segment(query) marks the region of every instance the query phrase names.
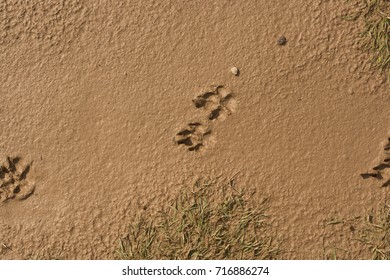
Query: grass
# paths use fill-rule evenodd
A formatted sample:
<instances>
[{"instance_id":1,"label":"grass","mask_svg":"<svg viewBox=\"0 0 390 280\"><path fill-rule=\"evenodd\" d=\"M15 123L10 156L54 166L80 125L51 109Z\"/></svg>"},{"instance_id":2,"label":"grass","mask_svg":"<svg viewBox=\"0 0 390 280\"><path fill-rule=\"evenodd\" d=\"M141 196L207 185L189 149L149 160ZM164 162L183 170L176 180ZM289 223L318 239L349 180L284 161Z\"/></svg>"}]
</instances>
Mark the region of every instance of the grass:
<instances>
[{"instance_id":1,"label":"grass","mask_svg":"<svg viewBox=\"0 0 390 280\"><path fill-rule=\"evenodd\" d=\"M353 21L363 17L365 26L363 31L361 33L361 45L363 49L369 51L372 57L373 66L378 68L387 73L387 74L390 79L390 1L386 0L366 0L358 2L360 3L358 11L341 17L345 20Z\"/></svg>"},{"instance_id":2,"label":"grass","mask_svg":"<svg viewBox=\"0 0 390 280\"><path fill-rule=\"evenodd\" d=\"M333 242L323 245L325 259L358 259L381 260L390 260L390 205L386 202L380 204L379 209L369 211L362 215L347 219L333 217L324 223L325 227L331 227L325 238L334 237ZM357 251L354 249L359 248Z\"/></svg>"},{"instance_id":3,"label":"grass","mask_svg":"<svg viewBox=\"0 0 390 280\"><path fill-rule=\"evenodd\" d=\"M363 225L363 226L359 233L357 240L361 242L368 248L371 253L371 259L376 260L390 260L390 205L386 204L381 208L377 211L371 211L367 216L367 218Z\"/></svg>"},{"instance_id":4,"label":"grass","mask_svg":"<svg viewBox=\"0 0 390 280\"><path fill-rule=\"evenodd\" d=\"M184 190L171 202L167 208L163 209L154 217L145 218L140 216L137 221L131 225L127 236L121 239L119 248L117 252L120 259L228 259L275 259L278 255L279 251L275 241L268 233L269 226L266 222L265 205L266 201L262 201L255 207L245 198L244 191L236 188L234 179L222 181L218 179L197 181L193 187L192 191Z\"/></svg>"}]
</instances>

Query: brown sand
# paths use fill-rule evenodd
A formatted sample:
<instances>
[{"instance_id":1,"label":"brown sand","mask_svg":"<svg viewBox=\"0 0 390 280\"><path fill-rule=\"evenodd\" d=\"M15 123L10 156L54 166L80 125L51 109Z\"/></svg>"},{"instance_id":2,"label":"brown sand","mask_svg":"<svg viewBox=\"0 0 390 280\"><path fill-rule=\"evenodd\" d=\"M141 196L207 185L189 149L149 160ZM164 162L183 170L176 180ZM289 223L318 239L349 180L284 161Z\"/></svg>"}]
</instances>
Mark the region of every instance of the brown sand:
<instances>
[{"instance_id":1,"label":"brown sand","mask_svg":"<svg viewBox=\"0 0 390 280\"><path fill-rule=\"evenodd\" d=\"M0 259L50 257L91 259L112 258L119 238L136 215L144 211L154 211L177 193L180 187L203 175L238 176L238 183L256 188L256 200L269 195L271 203L269 213L288 253L283 258L324 258L324 243L331 244L333 235L324 232L323 222L333 216L353 216L377 206L389 192L389 188L380 188L383 181L372 179L362 180L360 173L368 171L382 161L384 142L389 135L389 91L383 75L370 69L367 55L357 49L356 41L361 25L340 20L339 16L348 8L343 1L176 1L113 1L53 0L17 1L5 0L0 3L0 115L1 119L0 158L21 156L20 169L33 162L25 180L35 191L25 199L11 198L0 204ZM233 95L226 104L221 96L211 95L203 107L196 108L192 100L208 91L216 91L211 85L221 85ZM192 143L204 145L190 151L191 144L178 145L177 133L187 129ZM222 106L218 116L208 118L218 105ZM288 44L278 46L277 41L283 34ZM240 75L235 77L230 71L231 67L238 67ZM191 124L201 122L202 126Z\"/></svg>"}]
</instances>

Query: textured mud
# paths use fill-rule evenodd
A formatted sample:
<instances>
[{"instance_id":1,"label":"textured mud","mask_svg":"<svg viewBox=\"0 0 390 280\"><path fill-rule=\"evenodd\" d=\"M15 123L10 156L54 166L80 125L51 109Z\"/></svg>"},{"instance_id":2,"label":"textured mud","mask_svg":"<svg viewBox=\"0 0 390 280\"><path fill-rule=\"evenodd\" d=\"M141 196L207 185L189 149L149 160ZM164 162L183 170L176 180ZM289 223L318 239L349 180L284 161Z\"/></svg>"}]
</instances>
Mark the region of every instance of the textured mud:
<instances>
[{"instance_id":1,"label":"textured mud","mask_svg":"<svg viewBox=\"0 0 390 280\"><path fill-rule=\"evenodd\" d=\"M367 55L358 49L356 41L361 25L339 19L349 10L348 3L322 0L306 1L128 1L11 1L7 0L0 3L0 116L1 120L0 153L2 162L21 154L21 173L12 173L14 181L20 180L35 189L18 201L18 192L7 187L7 199L0 202L0 259L36 258L97 259L114 258L119 236L125 235L128 225L139 214L153 212L175 195L181 187L204 175L237 176L237 184L245 185L254 192L253 199L270 198L269 214L281 239L286 259L324 258L324 248L341 238L323 230L323 221L334 216L351 216L376 207L389 193L390 187L381 187L389 177L380 169L383 179L371 178L363 179L361 175L384 163L384 140L389 137L389 91L383 75L372 70ZM367 258L357 245L350 247L349 257ZM222 95L210 85L223 85L232 94ZM283 34L289 41L284 45L278 45L277 40ZM230 73L233 66L241 70L239 77ZM24 168L32 162L28 174L22 176Z\"/></svg>"}]
</instances>

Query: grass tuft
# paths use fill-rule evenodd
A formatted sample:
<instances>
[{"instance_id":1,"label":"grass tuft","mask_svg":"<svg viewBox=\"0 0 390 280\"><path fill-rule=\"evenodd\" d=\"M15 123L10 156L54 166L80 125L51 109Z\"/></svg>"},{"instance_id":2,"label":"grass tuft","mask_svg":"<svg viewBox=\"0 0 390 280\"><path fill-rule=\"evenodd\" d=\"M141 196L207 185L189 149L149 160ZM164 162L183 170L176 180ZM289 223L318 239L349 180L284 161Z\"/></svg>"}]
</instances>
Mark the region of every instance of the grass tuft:
<instances>
[{"instance_id":1,"label":"grass tuft","mask_svg":"<svg viewBox=\"0 0 390 280\"><path fill-rule=\"evenodd\" d=\"M333 217L325 221L324 226L330 228L323 237L323 242L324 258L327 259L356 259L379 260L390 260L390 205L385 201L379 204L378 208L365 212L358 216L347 218L341 218Z\"/></svg>"},{"instance_id":2,"label":"grass tuft","mask_svg":"<svg viewBox=\"0 0 390 280\"><path fill-rule=\"evenodd\" d=\"M371 258L374 260L390 260L390 205L385 204L382 208L375 212L371 211L368 215L363 227L360 231L358 240L368 247L372 255Z\"/></svg>"},{"instance_id":3,"label":"grass tuft","mask_svg":"<svg viewBox=\"0 0 390 280\"><path fill-rule=\"evenodd\" d=\"M122 259L238 259L275 259L279 252L274 239L268 235L265 211L265 201L260 202L256 207L252 207L242 191L237 190L233 179L226 182L216 180L201 180L196 182L192 191L182 191L168 207L160 211L155 217L146 219L140 217L137 222L130 226L127 236L121 239L117 255Z\"/></svg>"},{"instance_id":4,"label":"grass tuft","mask_svg":"<svg viewBox=\"0 0 390 280\"><path fill-rule=\"evenodd\" d=\"M388 77L390 78L390 0L365 0L359 2L360 6L358 11L341 17L345 20L353 21L363 17L365 26L363 31L361 33L361 45L363 49L368 51L371 53L372 57L373 66L378 68L388 73Z\"/></svg>"}]
</instances>

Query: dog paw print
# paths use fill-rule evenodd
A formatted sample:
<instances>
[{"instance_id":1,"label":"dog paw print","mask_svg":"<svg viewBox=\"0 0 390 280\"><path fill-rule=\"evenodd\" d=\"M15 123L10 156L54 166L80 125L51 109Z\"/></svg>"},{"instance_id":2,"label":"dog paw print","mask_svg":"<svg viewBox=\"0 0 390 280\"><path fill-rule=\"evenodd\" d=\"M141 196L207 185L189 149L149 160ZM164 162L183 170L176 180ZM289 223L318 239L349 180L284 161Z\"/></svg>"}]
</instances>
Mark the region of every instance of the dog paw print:
<instances>
[{"instance_id":1,"label":"dog paw print","mask_svg":"<svg viewBox=\"0 0 390 280\"><path fill-rule=\"evenodd\" d=\"M21 200L25 199L31 195L35 191L35 186L27 181L27 177L30 171L31 164L22 164L20 157L7 157L7 161L0 166L0 202L4 202L11 199Z\"/></svg>"},{"instance_id":2,"label":"dog paw print","mask_svg":"<svg viewBox=\"0 0 390 280\"><path fill-rule=\"evenodd\" d=\"M199 123L189 123L186 128L177 133L175 138L175 142L179 145L183 145L187 146L189 151L196 151L200 149L204 144L205 137L211 133L210 127L208 127L208 126L198 122Z\"/></svg>"},{"instance_id":3,"label":"dog paw print","mask_svg":"<svg viewBox=\"0 0 390 280\"><path fill-rule=\"evenodd\" d=\"M387 142L384 146L384 150L385 156L382 162L379 163L379 164L372 168L372 170L368 172L360 174L363 179L374 178L378 180L384 180L384 182L381 187L386 187L390 186L390 137L389 139L388 137Z\"/></svg>"},{"instance_id":4,"label":"dog paw print","mask_svg":"<svg viewBox=\"0 0 390 280\"><path fill-rule=\"evenodd\" d=\"M214 90L206 92L194 98L193 102L196 108L204 108L209 111L208 120L213 121L219 119L219 118L224 119L235 111L235 104L236 104L231 91L222 85L214 86Z\"/></svg>"},{"instance_id":5,"label":"dog paw print","mask_svg":"<svg viewBox=\"0 0 390 280\"><path fill-rule=\"evenodd\" d=\"M175 137L176 144L187 146L189 151L198 151L200 148L205 146L207 138L211 135L218 121L222 121L234 112L236 104L231 91L222 85L213 86L212 90L203 93L197 96L192 100L194 105L198 109L204 109L206 113L205 119L199 122L189 123L186 128L178 132Z\"/></svg>"}]
</instances>

